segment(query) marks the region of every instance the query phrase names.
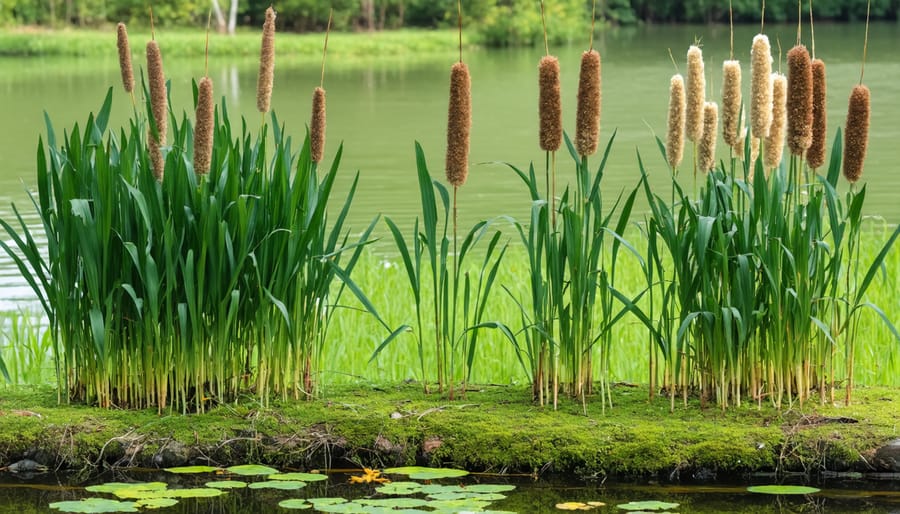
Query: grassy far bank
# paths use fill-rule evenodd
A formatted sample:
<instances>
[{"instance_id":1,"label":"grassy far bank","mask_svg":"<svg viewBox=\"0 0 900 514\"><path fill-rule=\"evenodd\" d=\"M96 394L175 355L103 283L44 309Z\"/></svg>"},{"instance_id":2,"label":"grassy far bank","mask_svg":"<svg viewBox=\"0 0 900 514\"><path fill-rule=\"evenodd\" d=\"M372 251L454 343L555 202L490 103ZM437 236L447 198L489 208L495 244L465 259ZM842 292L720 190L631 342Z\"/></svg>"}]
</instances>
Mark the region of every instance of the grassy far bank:
<instances>
[{"instance_id":1,"label":"grassy far bank","mask_svg":"<svg viewBox=\"0 0 900 514\"><path fill-rule=\"evenodd\" d=\"M157 415L155 410L121 411L75 406L57 406L55 391L39 388L6 393L0 401L0 466L28 457L54 468L163 467L194 463L225 465L254 462L301 469L356 466L381 467L415 463L459 467L474 471L536 474L572 473L582 476L657 476L674 478L702 469L724 476L755 471L877 471L872 465L875 450L900 436L900 426L894 414L900 391L880 388L860 389L857 403L850 407L813 406L778 413L769 408L699 409L697 404L668 415L668 401L662 397L648 403L646 389L618 386L613 391L619 407L601 416L599 402L590 402L586 416L575 402L566 402L558 413L533 406L527 387L473 386L464 402L448 403L436 395L424 396L416 384L383 386L346 386L335 389L322 401L277 403L266 409L251 399L213 407L205 415Z\"/></svg>"},{"instance_id":2,"label":"grassy far bank","mask_svg":"<svg viewBox=\"0 0 900 514\"><path fill-rule=\"evenodd\" d=\"M388 58L408 58L419 55L453 54L458 35L453 30L398 30L362 34L334 33L329 36L328 52L335 62L376 57L380 60ZM107 57L114 53L116 38L115 27L105 30L49 30L29 28L0 29L0 56L15 57L50 56ZM257 29L248 29L231 36L211 32L209 50L211 56L246 57L259 57L260 34ZM203 56L206 45L206 33L196 30L157 30L156 36L167 57ZM321 60L323 34L317 33L298 34L284 33L278 35L277 46L279 58ZM144 43L150 39L150 33L138 30L129 33L134 54L144 54Z\"/></svg>"}]
</instances>

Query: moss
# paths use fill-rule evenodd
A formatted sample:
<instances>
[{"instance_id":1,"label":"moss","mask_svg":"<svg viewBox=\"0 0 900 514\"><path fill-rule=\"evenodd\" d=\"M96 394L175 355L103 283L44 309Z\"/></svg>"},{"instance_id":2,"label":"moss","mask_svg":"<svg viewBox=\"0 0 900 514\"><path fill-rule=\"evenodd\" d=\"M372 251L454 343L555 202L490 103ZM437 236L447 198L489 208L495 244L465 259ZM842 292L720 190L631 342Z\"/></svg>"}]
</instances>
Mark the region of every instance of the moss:
<instances>
[{"instance_id":1,"label":"moss","mask_svg":"<svg viewBox=\"0 0 900 514\"><path fill-rule=\"evenodd\" d=\"M82 468L104 464L111 467L164 465L170 448L186 448L190 462L224 465L254 461L283 467L306 468L347 464L379 467L412 463L457 466L479 471L539 473L576 473L580 475L669 476L690 469L712 470L721 475L751 471L833 471L861 469L864 455L900 435L890 405L900 400L900 391L891 389L861 390L854 405L847 407L809 405L780 413L767 406L746 406L723 411L702 409L695 402L670 414L666 398L647 402L646 391L615 391L616 406L603 414L599 405L589 403L586 416L578 403L562 401L558 412L531 404L529 392L524 388L487 387L453 403L436 395L425 396L414 384L391 387L347 387L334 389L326 399L309 402L273 402L268 408L255 403L217 406L204 414L158 416L155 411L116 411L73 405L57 405L53 390L8 391L0 401L0 465L26 457L38 458L57 467ZM14 414L24 410L39 416Z\"/></svg>"}]
</instances>

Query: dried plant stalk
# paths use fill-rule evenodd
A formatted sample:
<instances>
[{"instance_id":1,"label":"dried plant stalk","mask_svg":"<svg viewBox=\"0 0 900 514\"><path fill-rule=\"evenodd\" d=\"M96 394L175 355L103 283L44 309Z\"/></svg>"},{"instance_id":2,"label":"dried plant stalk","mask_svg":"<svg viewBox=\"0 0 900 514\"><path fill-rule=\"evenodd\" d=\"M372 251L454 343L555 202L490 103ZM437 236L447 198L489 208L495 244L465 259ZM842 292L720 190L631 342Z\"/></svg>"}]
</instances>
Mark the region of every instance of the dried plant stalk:
<instances>
[{"instance_id":1,"label":"dried plant stalk","mask_svg":"<svg viewBox=\"0 0 900 514\"><path fill-rule=\"evenodd\" d=\"M697 143L702 139L704 127L705 86L704 66L701 49L693 44L689 49L687 55L686 98L685 130L687 139Z\"/></svg>"},{"instance_id":2,"label":"dried plant stalk","mask_svg":"<svg viewBox=\"0 0 900 514\"><path fill-rule=\"evenodd\" d=\"M576 120L576 148L580 156L586 156L593 155L598 149L601 109L601 56L596 50L589 50L582 54L577 101Z\"/></svg>"},{"instance_id":3,"label":"dried plant stalk","mask_svg":"<svg viewBox=\"0 0 900 514\"><path fill-rule=\"evenodd\" d=\"M198 83L198 99L196 111L196 125L194 131L194 142L193 163L195 173L201 175L207 174L210 169L213 138L214 118L213 81L208 77L204 77Z\"/></svg>"},{"instance_id":4,"label":"dried plant stalk","mask_svg":"<svg viewBox=\"0 0 900 514\"><path fill-rule=\"evenodd\" d=\"M782 159L785 140L785 131L787 119L787 79L783 74L777 73L772 73L773 99L772 119L770 127L769 136L765 140L764 155L763 160L767 173L780 165Z\"/></svg>"},{"instance_id":5,"label":"dried plant stalk","mask_svg":"<svg viewBox=\"0 0 900 514\"><path fill-rule=\"evenodd\" d=\"M263 28L259 67L257 90L257 108L259 112L264 113L269 112L273 85L275 50L274 42L275 30L275 22L276 14L271 6L265 10L265 20Z\"/></svg>"},{"instance_id":6,"label":"dried plant stalk","mask_svg":"<svg viewBox=\"0 0 900 514\"><path fill-rule=\"evenodd\" d=\"M323 158L324 154L326 135L326 93L324 89L317 86L314 90L312 104L312 111L310 127L310 142L311 158L313 162L321 162Z\"/></svg>"},{"instance_id":7,"label":"dried plant stalk","mask_svg":"<svg viewBox=\"0 0 900 514\"><path fill-rule=\"evenodd\" d=\"M867 86L861 84L854 87L849 98L846 126L844 133L843 176L852 184L856 182L861 178L867 150L870 110L870 92Z\"/></svg>"},{"instance_id":8,"label":"dried plant stalk","mask_svg":"<svg viewBox=\"0 0 900 514\"><path fill-rule=\"evenodd\" d=\"M751 53L751 103L750 107L751 131L756 137L763 138L769 136L769 128L772 121L773 98L772 83L772 61L770 45L767 36L759 34L754 37Z\"/></svg>"},{"instance_id":9,"label":"dried plant stalk","mask_svg":"<svg viewBox=\"0 0 900 514\"><path fill-rule=\"evenodd\" d=\"M675 170L680 164L683 158L685 114L686 104L684 78L679 74L675 74L671 79L670 83L666 148L666 155L667 161L671 169Z\"/></svg>"},{"instance_id":10,"label":"dried plant stalk","mask_svg":"<svg viewBox=\"0 0 900 514\"><path fill-rule=\"evenodd\" d=\"M705 172L715 168L715 154L718 129L718 105L714 102L705 102L704 106L703 129L703 135L698 148L698 161L700 170Z\"/></svg>"},{"instance_id":11,"label":"dried plant stalk","mask_svg":"<svg viewBox=\"0 0 900 514\"><path fill-rule=\"evenodd\" d=\"M788 91L787 106L788 118L787 141L791 154L802 157L812 142L813 108L813 81L810 57L809 53L804 45L797 45L790 50L787 55L788 71Z\"/></svg>"},{"instance_id":12,"label":"dried plant stalk","mask_svg":"<svg viewBox=\"0 0 900 514\"><path fill-rule=\"evenodd\" d=\"M539 67L539 107L540 127L539 136L541 149L547 151L555 151L560 148L562 141L562 112L560 90L560 68L558 59L553 56L546 56L541 59Z\"/></svg>"},{"instance_id":13,"label":"dried plant stalk","mask_svg":"<svg viewBox=\"0 0 900 514\"><path fill-rule=\"evenodd\" d=\"M447 135L446 174L447 182L456 187L460 187L465 183L468 173L468 161L470 141L471 115L471 87L469 70L464 62L456 62L451 69Z\"/></svg>"},{"instance_id":14,"label":"dried plant stalk","mask_svg":"<svg viewBox=\"0 0 900 514\"><path fill-rule=\"evenodd\" d=\"M123 23L117 23L117 43L119 62L124 90L128 93L133 93L135 82L126 25Z\"/></svg>"},{"instance_id":15,"label":"dried plant stalk","mask_svg":"<svg viewBox=\"0 0 900 514\"><path fill-rule=\"evenodd\" d=\"M726 143L736 151L739 144L743 144L740 132L741 118L741 105L742 99L741 84L742 80L740 64L738 60L727 60L723 62L722 110L723 137Z\"/></svg>"},{"instance_id":16,"label":"dried plant stalk","mask_svg":"<svg viewBox=\"0 0 900 514\"><path fill-rule=\"evenodd\" d=\"M825 163L826 153L827 125L826 100L826 70L824 62L819 59L813 59L811 63L813 90L812 110L813 114L811 145L807 151L807 162L811 168L816 169L820 167Z\"/></svg>"}]
</instances>

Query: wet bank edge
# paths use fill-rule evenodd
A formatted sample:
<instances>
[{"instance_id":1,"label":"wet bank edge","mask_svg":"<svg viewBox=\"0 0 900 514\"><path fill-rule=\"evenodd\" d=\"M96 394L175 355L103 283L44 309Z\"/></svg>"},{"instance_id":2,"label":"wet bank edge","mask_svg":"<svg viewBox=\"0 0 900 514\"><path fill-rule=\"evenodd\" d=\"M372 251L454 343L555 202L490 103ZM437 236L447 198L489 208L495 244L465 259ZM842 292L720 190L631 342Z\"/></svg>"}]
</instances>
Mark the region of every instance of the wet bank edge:
<instances>
[{"instance_id":1,"label":"wet bank edge","mask_svg":"<svg viewBox=\"0 0 900 514\"><path fill-rule=\"evenodd\" d=\"M613 390L614 407L602 412L599 398L588 403L586 416L578 402L563 400L558 411L534 405L526 387L483 386L469 391L465 399L450 401L436 394L426 395L416 385L338 387L316 401L273 401L266 407L249 397L237 404L211 406L206 414L157 414L156 410L99 409L80 405L57 405L54 390L0 390L0 470L26 458L56 471L138 467L157 468L194 464L226 466L251 462L293 469L318 469L338 467L383 467L413 464L456 467L495 473L562 474L584 477L656 477L664 479L721 479L757 472L824 474L853 472L900 481L900 390L880 388L856 390L853 405L822 405L816 400L777 410L765 403L726 409L702 408L695 398L685 407L677 401L674 413L669 413L669 399L660 396L649 402L647 389L621 385Z\"/></svg>"}]
</instances>

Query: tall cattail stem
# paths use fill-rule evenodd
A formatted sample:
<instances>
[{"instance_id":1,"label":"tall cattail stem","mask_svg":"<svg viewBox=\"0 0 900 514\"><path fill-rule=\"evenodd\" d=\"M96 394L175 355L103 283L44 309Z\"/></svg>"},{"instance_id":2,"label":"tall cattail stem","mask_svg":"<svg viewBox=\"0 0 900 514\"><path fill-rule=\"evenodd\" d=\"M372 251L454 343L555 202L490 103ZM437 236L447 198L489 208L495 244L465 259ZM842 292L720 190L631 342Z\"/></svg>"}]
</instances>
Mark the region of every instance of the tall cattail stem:
<instances>
[{"instance_id":1,"label":"tall cattail stem","mask_svg":"<svg viewBox=\"0 0 900 514\"><path fill-rule=\"evenodd\" d=\"M751 103L750 107L751 131L756 137L763 138L767 137L769 133L769 127L772 121L772 61L770 44L767 36L760 34L754 37L751 53Z\"/></svg>"},{"instance_id":2,"label":"tall cattail stem","mask_svg":"<svg viewBox=\"0 0 900 514\"><path fill-rule=\"evenodd\" d=\"M136 105L134 90L135 82L130 49L126 25L123 23L117 23L117 45L120 69L124 90L130 95L133 105Z\"/></svg>"},{"instance_id":3,"label":"tall cattail stem","mask_svg":"<svg viewBox=\"0 0 900 514\"><path fill-rule=\"evenodd\" d=\"M310 128L310 150L311 160L316 163L321 162L324 156L324 152L326 136L326 93L324 89L320 87L316 87L313 94L311 119Z\"/></svg>"},{"instance_id":4,"label":"tall cattail stem","mask_svg":"<svg viewBox=\"0 0 900 514\"><path fill-rule=\"evenodd\" d=\"M677 172L678 167L681 163L683 158L684 140L684 122L686 106L685 89L683 77L679 74L675 74L671 79L670 83L668 117L667 116L666 156L668 164L672 171L673 177Z\"/></svg>"},{"instance_id":5,"label":"tall cattail stem","mask_svg":"<svg viewBox=\"0 0 900 514\"><path fill-rule=\"evenodd\" d=\"M260 55L259 70L257 88L257 110L262 113L263 123L265 114L269 112L273 87L275 50L274 42L275 30L275 23L276 13L270 5L265 12L265 20L263 28Z\"/></svg>"},{"instance_id":6,"label":"tall cattail stem","mask_svg":"<svg viewBox=\"0 0 900 514\"><path fill-rule=\"evenodd\" d=\"M812 108L813 112L812 135L811 145L807 151L807 162L812 169L817 169L825 163L826 153L827 125L826 98L826 70L824 62L819 59L813 59L811 63L813 90Z\"/></svg>"},{"instance_id":7,"label":"tall cattail stem","mask_svg":"<svg viewBox=\"0 0 900 514\"><path fill-rule=\"evenodd\" d=\"M158 181L162 182L164 173L164 160L161 154L161 149L166 143L167 136L168 102L161 54L158 44L154 39L147 43L146 51L147 55L147 67L153 125L148 135L148 145L150 149L154 175Z\"/></svg>"},{"instance_id":8,"label":"tall cattail stem","mask_svg":"<svg viewBox=\"0 0 900 514\"><path fill-rule=\"evenodd\" d=\"M447 181L455 187L462 186L466 181L468 173L471 121L471 87L469 70L465 63L459 62L453 65L451 69L447 132L446 175Z\"/></svg>"},{"instance_id":9,"label":"tall cattail stem","mask_svg":"<svg viewBox=\"0 0 900 514\"><path fill-rule=\"evenodd\" d=\"M787 102L788 124L787 142L792 155L802 157L812 143L813 107L813 81L810 57L806 47L798 44L787 53L788 73L788 95Z\"/></svg>"},{"instance_id":10,"label":"tall cattail stem","mask_svg":"<svg viewBox=\"0 0 900 514\"><path fill-rule=\"evenodd\" d=\"M213 83L209 77L204 77L198 83L198 98L196 112L196 123L194 131L194 145L193 162L195 174L205 175L210 171L213 137L214 121Z\"/></svg>"},{"instance_id":11,"label":"tall cattail stem","mask_svg":"<svg viewBox=\"0 0 900 514\"><path fill-rule=\"evenodd\" d=\"M583 53L581 63L578 91L576 117L576 149L581 156L593 155L597 150L599 139L599 131L601 108L601 59L599 53L593 49Z\"/></svg>"},{"instance_id":12,"label":"tall cattail stem","mask_svg":"<svg viewBox=\"0 0 900 514\"><path fill-rule=\"evenodd\" d=\"M742 95L741 86L742 81L740 63L735 60L727 60L723 64L722 103L722 114L723 136L724 140L732 149L736 149L741 139L740 131Z\"/></svg>"},{"instance_id":13,"label":"tall cattail stem","mask_svg":"<svg viewBox=\"0 0 900 514\"><path fill-rule=\"evenodd\" d=\"M702 52L698 46L692 45L689 49L687 55L686 98L685 132L688 140L696 143L700 141L703 135L703 123L705 99L705 87L706 89Z\"/></svg>"},{"instance_id":14,"label":"tall cattail stem","mask_svg":"<svg viewBox=\"0 0 900 514\"><path fill-rule=\"evenodd\" d=\"M862 177L864 162L867 151L869 123L870 117L870 92L868 87L864 85L858 85L853 88L849 99L847 119L844 134L843 173L848 182L854 184Z\"/></svg>"},{"instance_id":15,"label":"tall cattail stem","mask_svg":"<svg viewBox=\"0 0 900 514\"><path fill-rule=\"evenodd\" d=\"M772 73L773 97L772 119L769 134L765 139L763 151L763 160L767 175L774 169L778 167L782 160L785 137L785 127L787 120L786 104L787 98L787 81L785 76L779 73Z\"/></svg>"}]
</instances>

